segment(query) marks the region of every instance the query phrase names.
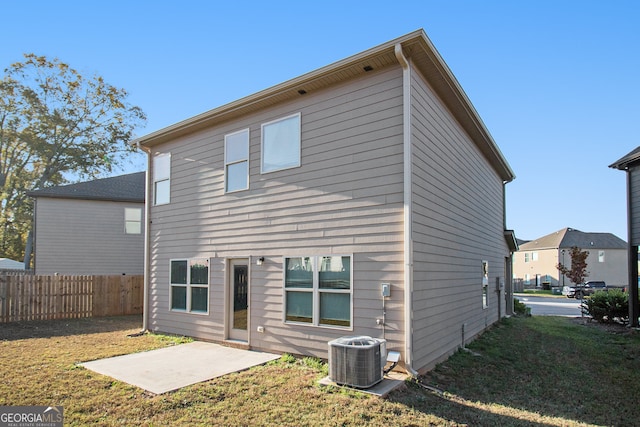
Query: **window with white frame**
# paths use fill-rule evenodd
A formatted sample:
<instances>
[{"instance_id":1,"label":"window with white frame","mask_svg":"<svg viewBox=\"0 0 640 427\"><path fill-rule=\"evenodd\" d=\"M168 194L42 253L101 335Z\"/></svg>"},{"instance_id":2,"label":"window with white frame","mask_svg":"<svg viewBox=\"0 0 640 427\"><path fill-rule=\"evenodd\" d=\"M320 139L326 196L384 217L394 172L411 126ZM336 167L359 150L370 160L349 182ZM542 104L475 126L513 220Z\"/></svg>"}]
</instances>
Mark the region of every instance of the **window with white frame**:
<instances>
[{"instance_id":1,"label":"window with white frame","mask_svg":"<svg viewBox=\"0 0 640 427\"><path fill-rule=\"evenodd\" d=\"M352 275L351 256L317 256L313 257L290 257L284 259L285 317L285 321L320 326L349 328L352 324Z\"/></svg>"},{"instance_id":2,"label":"window with white frame","mask_svg":"<svg viewBox=\"0 0 640 427\"><path fill-rule=\"evenodd\" d=\"M142 208L124 208L125 224L125 234L141 234L142 230Z\"/></svg>"},{"instance_id":3,"label":"window with white frame","mask_svg":"<svg viewBox=\"0 0 640 427\"><path fill-rule=\"evenodd\" d=\"M301 136L300 113L262 124L262 141L261 172L266 173L300 166L301 148Z\"/></svg>"},{"instance_id":4,"label":"window with white frame","mask_svg":"<svg viewBox=\"0 0 640 427\"><path fill-rule=\"evenodd\" d=\"M603 263L605 262L605 251L603 250L599 250L598 253L598 262Z\"/></svg>"},{"instance_id":5,"label":"window with white frame","mask_svg":"<svg viewBox=\"0 0 640 427\"><path fill-rule=\"evenodd\" d=\"M488 265L488 261L482 261L482 296L483 308L488 308L488 296L489 298L488 291L489 280Z\"/></svg>"},{"instance_id":6,"label":"window with white frame","mask_svg":"<svg viewBox=\"0 0 640 427\"><path fill-rule=\"evenodd\" d=\"M157 205L168 204L170 201L170 173L171 157L170 153L163 153L159 154L156 154L153 159L154 204Z\"/></svg>"},{"instance_id":7,"label":"window with white frame","mask_svg":"<svg viewBox=\"0 0 640 427\"><path fill-rule=\"evenodd\" d=\"M248 189L249 159L249 129L245 129L225 136L225 192L232 192Z\"/></svg>"},{"instance_id":8,"label":"window with white frame","mask_svg":"<svg viewBox=\"0 0 640 427\"><path fill-rule=\"evenodd\" d=\"M171 292L171 300L170 305L172 310L199 313L208 313L209 281L209 259L197 258L195 259L183 259L171 260L170 282Z\"/></svg>"}]
</instances>

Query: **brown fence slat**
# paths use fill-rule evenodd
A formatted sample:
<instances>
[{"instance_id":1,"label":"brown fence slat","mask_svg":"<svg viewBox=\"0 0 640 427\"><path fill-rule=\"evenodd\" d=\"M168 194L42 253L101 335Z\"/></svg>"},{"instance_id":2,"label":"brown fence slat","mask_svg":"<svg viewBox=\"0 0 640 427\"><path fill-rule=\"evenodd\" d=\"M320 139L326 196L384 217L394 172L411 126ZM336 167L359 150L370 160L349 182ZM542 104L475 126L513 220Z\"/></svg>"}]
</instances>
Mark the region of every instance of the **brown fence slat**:
<instances>
[{"instance_id":1,"label":"brown fence slat","mask_svg":"<svg viewBox=\"0 0 640 427\"><path fill-rule=\"evenodd\" d=\"M5 276L0 276L0 323L6 322L7 314L7 280Z\"/></svg>"},{"instance_id":2,"label":"brown fence slat","mask_svg":"<svg viewBox=\"0 0 640 427\"><path fill-rule=\"evenodd\" d=\"M0 323L20 321L111 316L143 313L143 276L124 276L120 275L104 276L77 276L9 275L0 274Z\"/></svg>"}]
</instances>

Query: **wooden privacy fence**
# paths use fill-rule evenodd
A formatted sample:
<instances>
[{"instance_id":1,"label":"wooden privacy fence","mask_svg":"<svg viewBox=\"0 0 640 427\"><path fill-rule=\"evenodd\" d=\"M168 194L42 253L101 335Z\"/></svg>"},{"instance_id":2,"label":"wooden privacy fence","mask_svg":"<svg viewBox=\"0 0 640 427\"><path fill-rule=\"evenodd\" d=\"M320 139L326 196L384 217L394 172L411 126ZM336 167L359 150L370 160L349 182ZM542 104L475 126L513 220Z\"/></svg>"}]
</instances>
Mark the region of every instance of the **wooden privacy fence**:
<instances>
[{"instance_id":1,"label":"wooden privacy fence","mask_svg":"<svg viewBox=\"0 0 640 427\"><path fill-rule=\"evenodd\" d=\"M106 276L58 276L28 275L18 276L0 275L0 323L19 321L59 319L125 315L142 313L143 305L143 276L110 275Z\"/></svg>"}]
</instances>

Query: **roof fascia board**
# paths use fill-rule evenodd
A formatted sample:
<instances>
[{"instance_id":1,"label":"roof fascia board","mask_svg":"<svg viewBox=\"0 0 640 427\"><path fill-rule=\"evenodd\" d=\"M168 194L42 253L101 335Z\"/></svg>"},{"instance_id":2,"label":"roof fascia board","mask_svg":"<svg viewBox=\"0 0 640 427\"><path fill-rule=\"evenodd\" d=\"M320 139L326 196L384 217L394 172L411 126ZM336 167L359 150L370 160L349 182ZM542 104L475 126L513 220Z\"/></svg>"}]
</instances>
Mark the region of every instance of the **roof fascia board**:
<instances>
[{"instance_id":1,"label":"roof fascia board","mask_svg":"<svg viewBox=\"0 0 640 427\"><path fill-rule=\"evenodd\" d=\"M383 44L297 77L253 94L216 108L202 113L139 138L135 139L132 144L139 144L147 146L152 146L210 125L232 112L243 109L251 105L274 96L285 91L294 89L325 76L332 74L353 66L354 63L365 61L378 55L385 51L393 52L395 44L400 43L415 37L423 31L420 30Z\"/></svg>"},{"instance_id":2,"label":"roof fascia board","mask_svg":"<svg viewBox=\"0 0 640 427\"><path fill-rule=\"evenodd\" d=\"M296 94L298 89L310 83L315 82L381 56L394 54L395 45L400 44L407 58L420 57L427 58L427 62L417 60L413 62L423 74L437 77L436 81L429 81L451 111L458 119L481 151L495 167L504 183L515 179L515 175L472 104L455 77L424 31L420 29L352 56L232 102L205 112L136 139L131 143L148 147L154 146L219 123L256 105L289 91ZM430 69L420 69L421 65Z\"/></svg>"},{"instance_id":3,"label":"roof fascia board","mask_svg":"<svg viewBox=\"0 0 640 427\"><path fill-rule=\"evenodd\" d=\"M640 161L640 147L638 147L620 159L608 166L611 168L622 170L626 170L631 166Z\"/></svg>"},{"instance_id":4,"label":"roof fascia board","mask_svg":"<svg viewBox=\"0 0 640 427\"><path fill-rule=\"evenodd\" d=\"M27 196L34 198L66 199L73 200L101 201L109 202L132 203L138 203L143 204L145 199L125 198L106 197L85 195L85 196L80 195L60 194L39 194L36 192L28 192Z\"/></svg>"}]
</instances>

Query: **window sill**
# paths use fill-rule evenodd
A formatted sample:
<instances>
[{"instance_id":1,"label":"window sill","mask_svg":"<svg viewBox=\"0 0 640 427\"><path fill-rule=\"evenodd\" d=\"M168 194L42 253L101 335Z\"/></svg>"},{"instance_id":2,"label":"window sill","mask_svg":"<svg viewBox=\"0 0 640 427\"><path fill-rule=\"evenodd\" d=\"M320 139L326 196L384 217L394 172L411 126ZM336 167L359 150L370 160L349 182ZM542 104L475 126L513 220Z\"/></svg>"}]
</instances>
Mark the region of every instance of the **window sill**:
<instances>
[{"instance_id":1,"label":"window sill","mask_svg":"<svg viewBox=\"0 0 640 427\"><path fill-rule=\"evenodd\" d=\"M295 326L302 326L314 328L327 329L334 330L353 331L353 327L351 326L347 327L343 326L321 325L316 325L309 323L286 321L282 322L286 325Z\"/></svg>"},{"instance_id":2,"label":"window sill","mask_svg":"<svg viewBox=\"0 0 640 427\"><path fill-rule=\"evenodd\" d=\"M205 316L209 314L209 312L197 311L188 311L184 309L172 309L174 308L170 309L170 312L175 313L179 313L192 315L196 315Z\"/></svg>"}]
</instances>

